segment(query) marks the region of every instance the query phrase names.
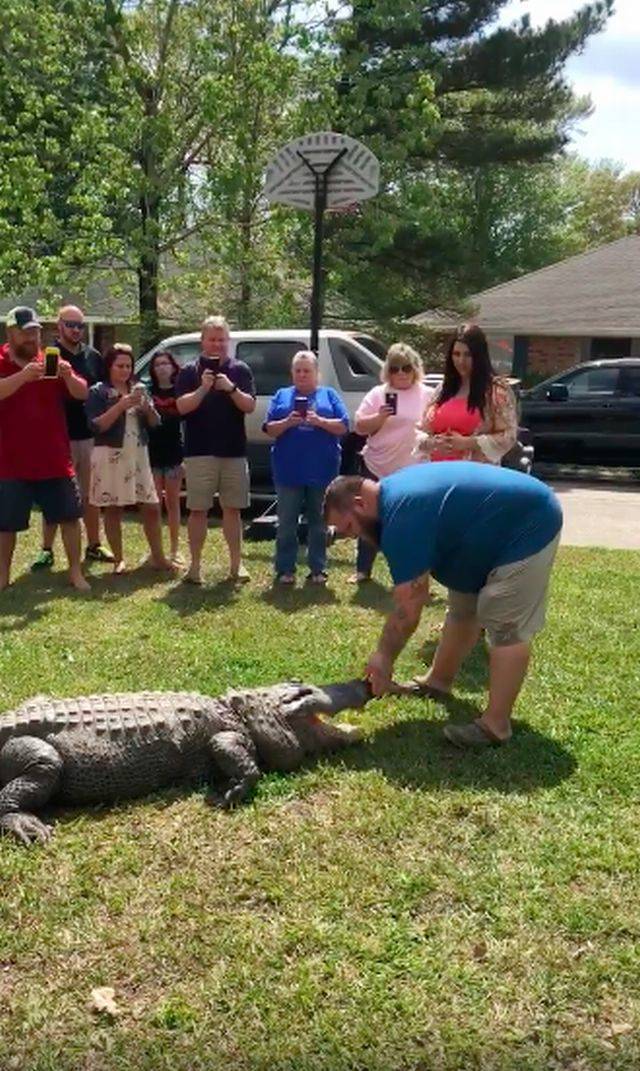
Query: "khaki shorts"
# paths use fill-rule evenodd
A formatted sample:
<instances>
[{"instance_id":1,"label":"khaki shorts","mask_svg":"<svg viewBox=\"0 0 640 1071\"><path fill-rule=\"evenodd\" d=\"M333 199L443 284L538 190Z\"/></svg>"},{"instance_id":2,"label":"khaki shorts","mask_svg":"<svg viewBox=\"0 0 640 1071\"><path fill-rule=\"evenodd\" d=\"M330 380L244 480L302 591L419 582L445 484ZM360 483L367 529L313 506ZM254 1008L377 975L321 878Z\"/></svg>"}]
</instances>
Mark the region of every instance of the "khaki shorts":
<instances>
[{"instance_id":1,"label":"khaki shorts","mask_svg":"<svg viewBox=\"0 0 640 1071\"><path fill-rule=\"evenodd\" d=\"M506 646L529 641L544 625L548 586L552 567L560 539L560 533L554 539L537 553L525 559L497 567L489 573L484 587L477 593L463 593L452 590L448 592L448 616L456 620L476 618L486 632L489 643L493 646Z\"/></svg>"},{"instance_id":2,"label":"khaki shorts","mask_svg":"<svg viewBox=\"0 0 640 1071\"><path fill-rule=\"evenodd\" d=\"M207 511L212 507L214 496L218 494L221 508L243 509L249 506L249 472L247 460L243 457L222 458L209 456L186 457L184 461L186 475L187 505L188 510Z\"/></svg>"},{"instance_id":3,"label":"khaki shorts","mask_svg":"<svg viewBox=\"0 0 640 1071\"><path fill-rule=\"evenodd\" d=\"M78 481L83 501L88 503L89 495L90 478L91 468L91 457L94 444L94 438L75 440L70 441L72 461Z\"/></svg>"}]
</instances>

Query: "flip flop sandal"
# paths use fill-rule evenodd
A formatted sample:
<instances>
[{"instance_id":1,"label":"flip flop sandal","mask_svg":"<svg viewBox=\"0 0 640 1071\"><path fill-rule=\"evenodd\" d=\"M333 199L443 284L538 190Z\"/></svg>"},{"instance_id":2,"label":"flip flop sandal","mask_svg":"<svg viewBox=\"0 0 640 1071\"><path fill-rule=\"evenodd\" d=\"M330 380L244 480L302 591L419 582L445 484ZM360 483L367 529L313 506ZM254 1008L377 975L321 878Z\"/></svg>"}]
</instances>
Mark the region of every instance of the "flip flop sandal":
<instances>
[{"instance_id":1,"label":"flip flop sandal","mask_svg":"<svg viewBox=\"0 0 640 1071\"><path fill-rule=\"evenodd\" d=\"M442 730L448 742L459 748L466 749L480 749L499 746L507 742L498 737L483 725L476 721L462 725L447 723Z\"/></svg>"}]
</instances>

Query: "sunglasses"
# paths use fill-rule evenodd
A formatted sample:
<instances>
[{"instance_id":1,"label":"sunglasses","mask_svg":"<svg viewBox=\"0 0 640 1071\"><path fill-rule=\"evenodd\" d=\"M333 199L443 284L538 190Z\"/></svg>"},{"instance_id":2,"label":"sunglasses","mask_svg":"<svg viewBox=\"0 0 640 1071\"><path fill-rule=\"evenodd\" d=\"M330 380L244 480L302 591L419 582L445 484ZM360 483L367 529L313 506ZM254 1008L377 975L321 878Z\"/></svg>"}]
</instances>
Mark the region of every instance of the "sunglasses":
<instances>
[{"instance_id":1,"label":"sunglasses","mask_svg":"<svg viewBox=\"0 0 640 1071\"><path fill-rule=\"evenodd\" d=\"M389 365L389 372L392 373L402 372L407 374L412 372L414 369L413 365L409 363L399 365Z\"/></svg>"},{"instance_id":2,"label":"sunglasses","mask_svg":"<svg viewBox=\"0 0 640 1071\"><path fill-rule=\"evenodd\" d=\"M84 322L75 320L63 320L62 322L67 329L71 329L82 330L84 327Z\"/></svg>"}]
</instances>

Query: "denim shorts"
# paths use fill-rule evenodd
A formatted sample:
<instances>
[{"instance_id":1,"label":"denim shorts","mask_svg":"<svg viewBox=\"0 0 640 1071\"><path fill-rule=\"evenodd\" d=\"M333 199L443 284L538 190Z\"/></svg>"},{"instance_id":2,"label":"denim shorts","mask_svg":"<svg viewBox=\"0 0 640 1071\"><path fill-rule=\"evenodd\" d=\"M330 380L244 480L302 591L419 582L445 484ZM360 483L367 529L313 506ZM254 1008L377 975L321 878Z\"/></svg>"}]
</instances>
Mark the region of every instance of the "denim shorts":
<instances>
[{"instance_id":1,"label":"denim shorts","mask_svg":"<svg viewBox=\"0 0 640 1071\"><path fill-rule=\"evenodd\" d=\"M182 463L177 463L179 464L168 466L152 466L152 472L154 477L161 477L165 479L172 479L181 478L184 473L184 469Z\"/></svg>"},{"instance_id":2,"label":"denim shorts","mask_svg":"<svg viewBox=\"0 0 640 1071\"><path fill-rule=\"evenodd\" d=\"M17 532L29 529L31 510L34 504L39 506L46 522L56 524L77 520L83 515L82 500L79 486L76 477L63 477L41 480L0 479L0 532Z\"/></svg>"}]
</instances>

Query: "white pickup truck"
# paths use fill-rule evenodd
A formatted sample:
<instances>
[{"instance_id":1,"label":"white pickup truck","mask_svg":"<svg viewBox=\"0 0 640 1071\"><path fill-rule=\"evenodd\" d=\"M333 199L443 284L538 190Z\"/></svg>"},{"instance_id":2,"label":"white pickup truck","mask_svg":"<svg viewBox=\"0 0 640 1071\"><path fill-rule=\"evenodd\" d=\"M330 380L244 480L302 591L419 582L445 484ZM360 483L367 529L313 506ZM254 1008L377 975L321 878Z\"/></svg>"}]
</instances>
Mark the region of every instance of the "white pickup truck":
<instances>
[{"instance_id":1,"label":"white pickup truck","mask_svg":"<svg viewBox=\"0 0 640 1071\"><path fill-rule=\"evenodd\" d=\"M310 334L306 329L293 329L230 331L230 354L248 365L253 372L257 395L256 409L247 419L248 451L254 494L269 490L271 483L269 452L271 442L262 429L269 401L277 389L290 383L291 358L299 349L309 348ZM384 344L370 336L337 330L321 330L319 338L318 362L321 382L336 389L345 401L352 422L360 402L366 393L380 381L380 371L385 351ZM200 333L191 333L167 337L137 360L135 368L137 377L148 383L148 368L153 355L160 350L169 350L181 366L194 360L200 352ZM343 468L350 469L361 441L351 432L343 442Z\"/></svg>"}]
</instances>

